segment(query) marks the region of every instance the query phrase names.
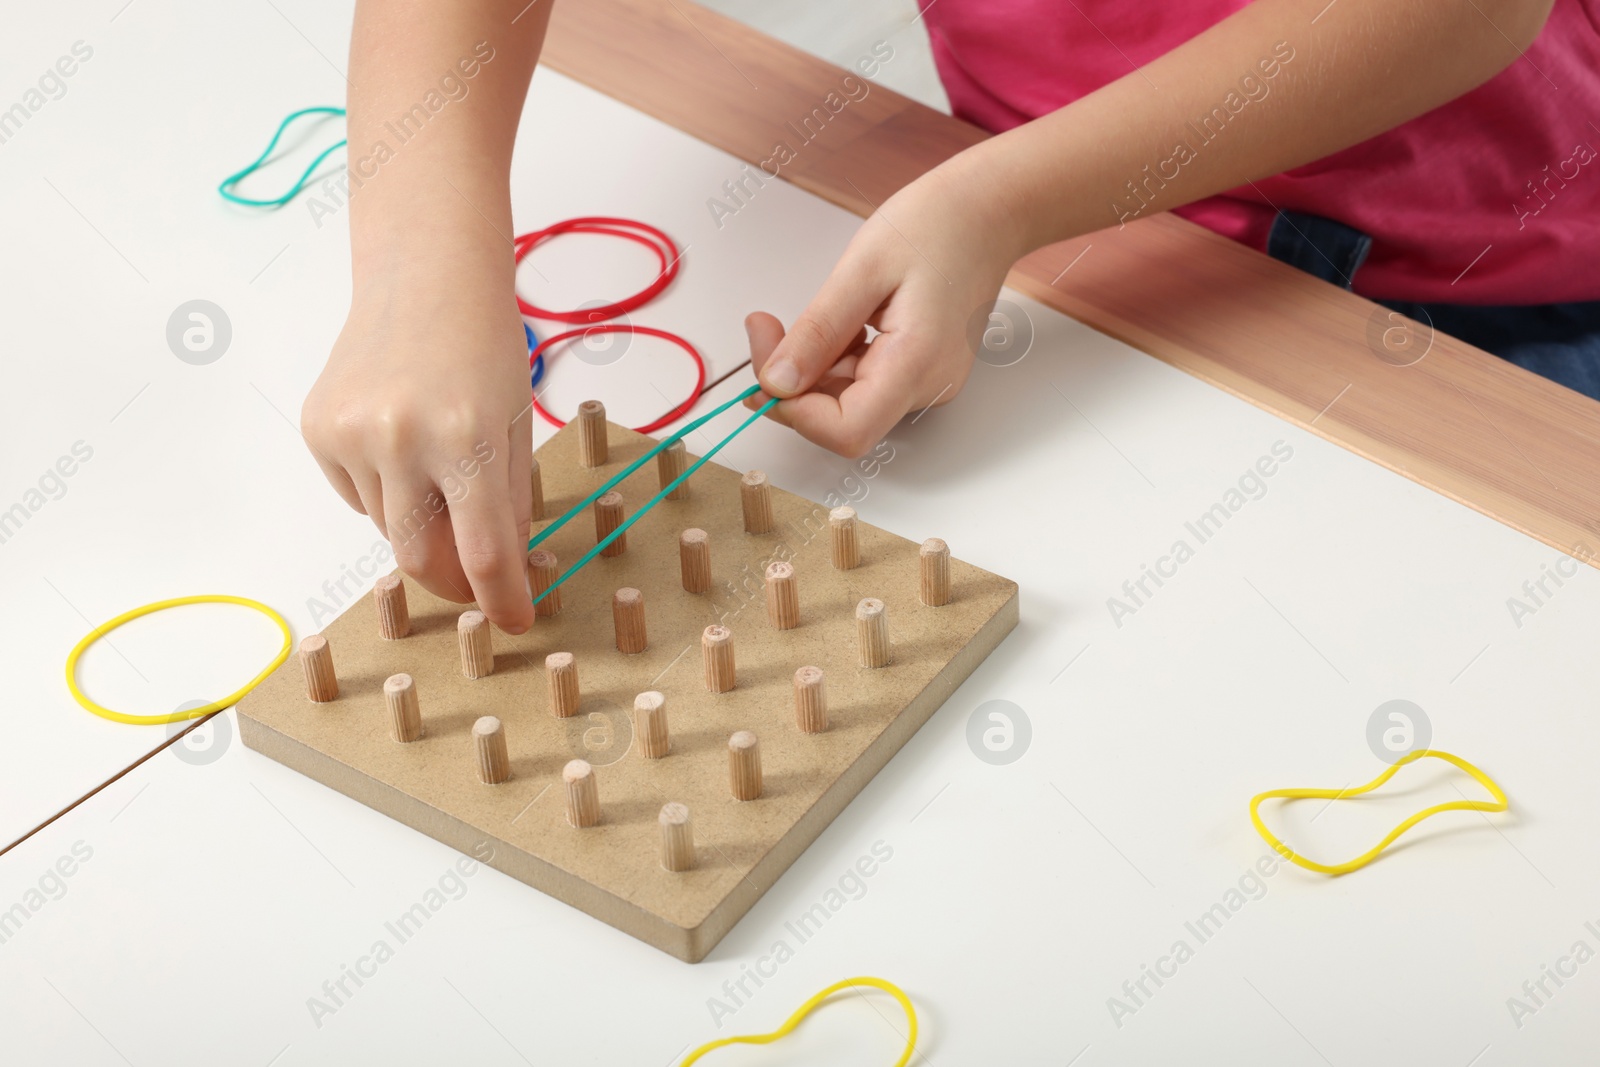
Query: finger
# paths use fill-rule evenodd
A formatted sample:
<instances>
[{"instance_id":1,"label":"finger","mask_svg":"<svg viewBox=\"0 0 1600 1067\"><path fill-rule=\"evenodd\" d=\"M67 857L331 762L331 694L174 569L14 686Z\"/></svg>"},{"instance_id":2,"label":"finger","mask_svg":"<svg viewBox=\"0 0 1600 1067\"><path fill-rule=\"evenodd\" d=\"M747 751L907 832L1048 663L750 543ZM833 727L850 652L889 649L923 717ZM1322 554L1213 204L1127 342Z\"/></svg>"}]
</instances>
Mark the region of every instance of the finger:
<instances>
[{"instance_id":1,"label":"finger","mask_svg":"<svg viewBox=\"0 0 1600 1067\"><path fill-rule=\"evenodd\" d=\"M886 435L910 409L915 401L917 381L916 361L908 357L906 341L887 334L873 342L870 353L857 364L855 380L842 384L835 378L828 389L814 389L777 405L789 425L811 442L851 458L862 455Z\"/></svg>"},{"instance_id":2,"label":"finger","mask_svg":"<svg viewBox=\"0 0 1600 1067\"><path fill-rule=\"evenodd\" d=\"M449 503L459 560L480 609L498 627L511 635L525 632L534 622L534 610L527 591L525 541L518 542L519 520L513 509L508 469L511 464L509 438L487 442L489 454L483 456L481 442L475 455L484 469L466 482L458 497Z\"/></svg>"},{"instance_id":3,"label":"finger","mask_svg":"<svg viewBox=\"0 0 1600 1067\"><path fill-rule=\"evenodd\" d=\"M804 391L863 338L863 326L889 295L887 286L856 265L856 260L848 260L837 266L814 298L766 358L758 375L762 386L770 395L790 397Z\"/></svg>"},{"instance_id":4,"label":"finger","mask_svg":"<svg viewBox=\"0 0 1600 1067\"><path fill-rule=\"evenodd\" d=\"M404 482L404 488L397 488L391 483L389 496L390 508L386 516L388 537L400 568L436 596L459 603L473 600L470 584L458 559L448 503L440 489L429 480Z\"/></svg>"},{"instance_id":5,"label":"finger","mask_svg":"<svg viewBox=\"0 0 1600 1067\"><path fill-rule=\"evenodd\" d=\"M312 448L313 457L331 485L342 499L353 509L366 514L366 509L351 477L343 467L324 457L320 450Z\"/></svg>"},{"instance_id":6,"label":"finger","mask_svg":"<svg viewBox=\"0 0 1600 1067\"><path fill-rule=\"evenodd\" d=\"M513 512L516 522L518 542L525 551L531 530L532 495L531 476L533 459L532 452L532 413L531 405L514 418L511 424L509 436L510 463L508 473Z\"/></svg>"},{"instance_id":7,"label":"finger","mask_svg":"<svg viewBox=\"0 0 1600 1067\"><path fill-rule=\"evenodd\" d=\"M350 476L360 504L357 510L369 516L381 534L388 536L385 518L383 485L377 471L358 470Z\"/></svg>"}]
</instances>

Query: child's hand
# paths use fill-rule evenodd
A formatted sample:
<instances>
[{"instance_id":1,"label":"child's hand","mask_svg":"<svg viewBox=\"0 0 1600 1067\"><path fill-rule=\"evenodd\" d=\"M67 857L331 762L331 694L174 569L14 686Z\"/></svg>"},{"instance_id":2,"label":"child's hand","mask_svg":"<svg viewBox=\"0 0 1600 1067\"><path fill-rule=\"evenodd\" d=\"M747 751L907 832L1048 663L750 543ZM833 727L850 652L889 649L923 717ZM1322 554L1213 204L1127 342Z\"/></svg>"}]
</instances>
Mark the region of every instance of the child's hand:
<instances>
[{"instance_id":1,"label":"child's hand","mask_svg":"<svg viewBox=\"0 0 1600 1067\"><path fill-rule=\"evenodd\" d=\"M815 298L787 333L774 316L757 312L746 319L753 365L764 391L745 402L753 410L772 396L785 397L770 415L817 444L852 458L864 454L907 413L951 400L964 384L974 361L974 337L981 332L1006 273L1021 251L1018 227L984 204L998 203L993 189L975 190L956 168L939 168L901 190L864 223ZM881 332L867 343L866 325Z\"/></svg>"},{"instance_id":2,"label":"child's hand","mask_svg":"<svg viewBox=\"0 0 1600 1067\"><path fill-rule=\"evenodd\" d=\"M400 287L384 288L381 301L357 302L302 410L302 432L331 483L351 506L369 515L392 544L399 566L431 592L456 602L476 601L489 619L506 632L523 633L535 617L527 590L525 555L531 512L531 435L527 353L521 323L511 299L483 285L434 285L401 294Z\"/></svg>"}]
</instances>

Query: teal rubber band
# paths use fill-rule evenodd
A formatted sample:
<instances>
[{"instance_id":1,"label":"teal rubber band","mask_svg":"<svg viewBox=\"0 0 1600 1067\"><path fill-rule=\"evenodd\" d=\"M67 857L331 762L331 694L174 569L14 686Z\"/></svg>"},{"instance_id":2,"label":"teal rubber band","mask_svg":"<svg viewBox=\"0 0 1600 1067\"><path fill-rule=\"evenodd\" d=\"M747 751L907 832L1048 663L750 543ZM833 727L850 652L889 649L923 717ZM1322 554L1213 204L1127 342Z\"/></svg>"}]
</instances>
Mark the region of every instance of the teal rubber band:
<instances>
[{"instance_id":1,"label":"teal rubber band","mask_svg":"<svg viewBox=\"0 0 1600 1067\"><path fill-rule=\"evenodd\" d=\"M779 402L779 398L771 398L733 431L715 445L640 508L626 521L600 541L562 574L532 602L536 605L565 582L622 535L635 523L678 487L729 443ZM530 548L559 525L564 523L650 458L711 418L758 391L760 386L753 386L746 391L662 442L613 479L587 500L571 510L530 544Z\"/></svg>"},{"instance_id":2,"label":"teal rubber band","mask_svg":"<svg viewBox=\"0 0 1600 1067\"><path fill-rule=\"evenodd\" d=\"M232 191L232 187L262 167L289 126L302 116L319 114L342 116L346 114L345 108L321 106L307 108L291 113L280 124L266 148L257 159L244 168L223 180L218 187L218 192L224 199L240 205L256 207L277 207L286 204L301 192L319 165L332 153L347 144L347 140L340 140L317 155L288 192L274 199L257 199L240 196Z\"/></svg>"},{"instance_id":3,"label":"teal rubber band","mask_svg":"<svg viewBox=\"0 0 1600 1067\"><path fill-rule=\"evenodd\" d=\"M532 550L602 496L624 480L660 452L719 415L760 390L760 385L753 385L734 398L684 426L681 430L668 437L609 480L562 516L529 540L528 551Z\"/></svg>"}]
</instances>

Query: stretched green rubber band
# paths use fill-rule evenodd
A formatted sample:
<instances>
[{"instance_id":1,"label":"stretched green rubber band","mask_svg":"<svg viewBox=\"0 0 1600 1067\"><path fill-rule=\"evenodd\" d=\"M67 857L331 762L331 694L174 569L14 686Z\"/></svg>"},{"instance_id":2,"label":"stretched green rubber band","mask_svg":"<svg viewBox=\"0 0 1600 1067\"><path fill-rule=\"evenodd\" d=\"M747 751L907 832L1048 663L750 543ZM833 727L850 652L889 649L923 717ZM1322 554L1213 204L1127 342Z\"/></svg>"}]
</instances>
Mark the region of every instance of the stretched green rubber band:
<instances>
[{"instance_id":1,"label":"stretched green rubber band","mask_svg":"<svg viewBox=\"0 0 1600 1067\"><path fill-rule=\"evenodd\" d=\"M564 571L533 603L537 604L620 537L636 522L678 487L737 436L778 403L778 398L772 398L661 490L622 524L601 540L575 563ZM760 390L757 384L689 424L657 445L627 467L529 541L530 551L561 527L659 453L712 419Z\"/></svg>"},{"instance_id":2,"label":"stretched green rubber band","mask_svg":"<svg viewBox=\"0 0 1600 1067\"><path fill-rule=\"evenodd\" d=\"M281 196L270 200L247 198L233 193L232 187L262 167L287 129L294 121L303 116L320 114L342 116L346 114L344 108L321 106L307 108L291 113L280 124L266 148L257 159L241 170L223 180L218 187L219 194L230 202L253 207L278 207L287 203L299 194L321 162L337 149L346 145L348 140L341 140L321 152L305 170L290 190Z\"/></svg>"}]
</instances>

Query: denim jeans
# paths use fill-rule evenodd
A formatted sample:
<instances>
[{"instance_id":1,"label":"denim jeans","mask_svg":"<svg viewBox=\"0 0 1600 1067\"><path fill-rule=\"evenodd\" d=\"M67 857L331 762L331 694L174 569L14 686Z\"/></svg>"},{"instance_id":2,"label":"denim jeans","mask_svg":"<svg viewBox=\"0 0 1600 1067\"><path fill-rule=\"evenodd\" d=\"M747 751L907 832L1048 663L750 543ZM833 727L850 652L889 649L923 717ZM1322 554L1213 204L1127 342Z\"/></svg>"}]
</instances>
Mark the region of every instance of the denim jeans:
<instances>
[{"instance_id":1,"label":"denim jeans","mask_svg":"<svg viewBox=\"0 0 1600 1067\"><path fill-rule=\"evenodd\" d=\"M1379 300L1384 306L1595 399L1600 399L1600 302L1594 301L1522 306L1481 306ZM1337 221L1297 212L1279 211L1269 232L1269 255L1347 290L1373 244L1371 237Z\"/></svg>"}]
</instances>

